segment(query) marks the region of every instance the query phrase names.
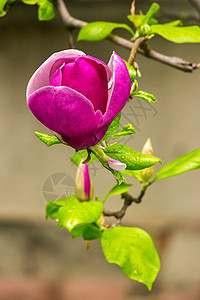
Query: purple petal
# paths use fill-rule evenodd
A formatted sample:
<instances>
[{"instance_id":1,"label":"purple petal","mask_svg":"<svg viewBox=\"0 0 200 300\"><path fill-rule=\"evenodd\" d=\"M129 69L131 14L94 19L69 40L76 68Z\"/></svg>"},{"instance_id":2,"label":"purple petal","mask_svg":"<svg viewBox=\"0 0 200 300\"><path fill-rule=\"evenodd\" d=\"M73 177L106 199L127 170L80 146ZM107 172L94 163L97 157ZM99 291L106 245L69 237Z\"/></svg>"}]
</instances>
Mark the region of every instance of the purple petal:
<instances>
[{"instance_id":1,"label":"purple petal","mask_svg":"<svg viewBox=\"0 0 200 300\"><path fill-rule=\"evenodd\" d=\"M122 171L126 168L126 164L116 160L112 159L108 157L108 160L106 160L107 163L110 168L117 171Z\"/></svg>"},{"instance_id":2,"label":"purple petal","mask_svg":"<svg viewBox=\"0 0 200 300\"><path fill-rule=\"evenodd\" d=\"M118 114L122 109L126 103L129 97L131 88L131 83L129 73L127 68L124 62L120 56L118 56L114 51L113 53L108 64L109 68L113 71L113 78L111 78L111 88L109 92L109 101L107 109L105 115L104 113L103 121L100 125L98 129L98 131L96 135L98 142L102 139L106 132L109 126L113 120Z\"/></svg>"},{"instance_id":3,"label":"purple petal","mask_svg":"<svg viewBox=\"0 0 200 300\"><path fill-rule=\"evenodd\" d=\"M26 93L27 97L27 98L35 91L42 87L47 86L50 84L50 80L53 75L58 68L64 63L69 63L75 61L76 58L80 56L85 56L85 53L81 51L73 49L69 49L71 50L66 50L55 53L46 60L35 72L32 76L28 84Z\"/></svg>"},{"instance_id":4,"label":"purple petal","mask_svg":"<svg viewBox=\"0 0 200 300\"><path fill-rule=\"evenodd\" d=\"M108 66L109 65L107 65L102 61L98 59L88 55L85 56L85 57L96 62L97 63L103 66L104 67L107 74L107 81L109 82L112 76L112 72Z\"/></svg>"},{"instance_id":5,"label":"purple petal","mask_svg":"<svg viewBox=\"0 0 200 300\"><path fill-rule=\"evenodd\" d=\"M64 64L59 68L58 68L52 77L50 81L50 85L57 87L55 86L61 86L62 82L62 68L66 65Z\"/></svg>"},{"instance_id":6,"label":"purple petal","mask_svg":"<svg viewBox=\"0 0 200 300\"><path fill-rule=\"evenodd\" d=\"M95 112L93 106L89 100L79 93L67 87L54 87L50 86L48 87L44 87L31 94L28 100L28 105L31 111L40 122L53 131L54 131L61 135L66 143L76 149L84 149L97 143L95 137L95 132L102 119L102 114L99 110Z\"/></svg>"},{"instance_id":7,"label":"purple petal","mask_svg":"<svg viewBox=\"0 0 200 300\"><path fill-rule=\"evenodd\" d=\"M79 92L92 102L95 111L100 110L103 114L105 113L108 100L108 91L107 74L104 66L89 58L85 56L86 57L80 57L76 59L74 63L69 63L65 65L62 69L62 86L66 86L71 88Z\"/></svg>"},{"instance_id":8,"label":"purple petal","mask_svg":"<svg viewBox=\"0 0 200 300\"><path fill-rule=\"evenodd\" d=\"M88 166L87 164L84 164L84 188L85 198L88 199L89 199L91 191L91 185L89 173Z\"/></svg>"}]
</instances>

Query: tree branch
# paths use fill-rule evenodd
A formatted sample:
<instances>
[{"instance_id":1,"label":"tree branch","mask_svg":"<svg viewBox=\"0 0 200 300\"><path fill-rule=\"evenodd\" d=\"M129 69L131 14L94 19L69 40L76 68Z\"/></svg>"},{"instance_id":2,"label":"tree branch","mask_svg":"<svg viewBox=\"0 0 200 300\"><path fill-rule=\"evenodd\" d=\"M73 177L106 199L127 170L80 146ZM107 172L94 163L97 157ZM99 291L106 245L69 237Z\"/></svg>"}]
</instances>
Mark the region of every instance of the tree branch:
<instances>
[{"instance_id":1,"label":"tree branch","mask_svg":"<svg viewBox=\"0 0 200 300\"><path fill-rule=\"evenodd\" d=\"M180 70L187 72L191 72L196 69L199 68L199 64L195 64L185 61L180 58L167 56L157 52L148 48L145 49L137 48L138 53L139 53L147 57L165 64ZM75 18L70 15L66 6L64 2L64 0L57 0L57 7L65 28L75 29L76 28L81 28L87 24L87 22L80 20ZM111 34L106 38L109 40L116 44L117 44L129 49L133 49L135 44L136 43L134 43L119 36L112 34Z\"/></svg>"},{"instance_id":2,"label":"tree branch","mask_svg":"<svg viewBox=\"0 0 200 300\"><path fill-rule=\"evenodd\" d=\"M189 0L189 3L190 1L192 5L198 10L198 11L200 15L200 1L198 0Z\"/></svg>"},{"instance_id":3,"label":"tree branch","mask_svg":"<svg viewBox=\"0 0 200 300\"><path fill-rule=\"evenodd\" d=\"M135 59L136 54L138 50L138 49L143 42L149 38L146 36L142 36L144 37L139 37L135 42L133 45L133 47L130 53L130 55L128 61L129 64L132 65Z\"/></svg>"},{"instance_id":4,"label":"tree branch","mask_svg":"<svg viewBox=\"0 0 200 300\"><path fill-rule=\"evenodd\" d=\"M136 198L133 197L128 193L127 192L122 194L121 197L123 200L124 198L124 203L121 209L122 210L120 210L116 212L112 212L105 209L104 209L103 213L105 217L106 216L111 217L112 216L121 221L125 214L127 209L133 202L138 204L141 203L141 202L146 190L146 189L147 188L143 189L138 197Z\"/></svg>"}]
</instances>

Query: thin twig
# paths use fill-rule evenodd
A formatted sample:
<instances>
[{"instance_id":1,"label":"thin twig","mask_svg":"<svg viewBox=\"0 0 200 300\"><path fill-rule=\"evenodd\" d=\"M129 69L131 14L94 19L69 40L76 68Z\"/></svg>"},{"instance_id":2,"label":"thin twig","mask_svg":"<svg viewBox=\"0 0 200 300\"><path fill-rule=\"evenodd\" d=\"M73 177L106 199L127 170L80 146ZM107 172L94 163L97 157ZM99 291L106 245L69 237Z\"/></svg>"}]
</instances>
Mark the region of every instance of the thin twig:
<instances>
[{"instance_id":1,"label":"thin twig","mask_svg":"<svg viewBox=\"0 0 200 300\"><path fill-rule=\"evenodd\" d=\"M165 20L181 20L181 21L189 23L194 22L199 23L200 20L199 19L198 15L185 13L183 12L177 13L173 13L162 10L160 10L158 14L157 19L160 20L161 18Z\"/></svg>"},{"instance_id":2,"label":"thin twig","mask_svg":"<svg viewBox=\"0 0 200 300\"><path fill-rule=\"evenodd\" d=\"M76 47L75 48L75 43L73 35L73 29L68 29L68 33L69 45L71 49L75 49Z\"/></svg>"},{"instance_id":3,"label":"thin twig","mask_svg":"<svg viewBox=\"0 0 200 300\"><path fill-rule=\"evenodd\" d=\"M200 15L200 1L198 0L189 0L189 3L190 1L192 5L198 10L198 11Z\"/></svg>"},{"instance_id":4,"label":"thin twig","mask_svg":"<svg viewBox=\"0 0 200 300\"><path fill-rule=\"evenodd\" d=\"M114 217L117 219L121 220L125 214L127 209L133 202L138 204L141 203L143 197L145 193L146 189L145 189L141 191L140 195L136 198L132 197L129 193L123 193L121 196L123 200L124 198L124 203L121 209L122 210L120 210L116 212L112 212L105 209L104 210L103 212L104 216L111 217L113 216Z\"/></svg>"},{"instance_id":5,"label":"thin twig","mask_svg":"<svg viewBox=\"0 0 200 300\"><path fill-rule=\"evenodd\" d=\"M136 40L130 53L130 55L128 61L129 64L132 65L135 59L136 54L138 49L142 43L148 39L148 37L147 36L143 36L141 37L140 37Z\"/></svg>"},{"instance_id":6,"label":"thin twig","mask_svg":"<svg viewBox=\"0 0 200 300\"><path fill-rule=\"evenodd\" d=\"M195 64L185 61L180 58L167 56L150 49L149 48L148 51L143 50L145 49L138 48L137 52L147 57L155 60L175 68L186 72L191 72L196 69L199 68L199 64ZM67 28L75 29L76 28L81 28L87 24L87 22L80 20L75 18L70 15L65 4L63 0L57 0L57 7L64 25ZM131 49L134 47L134 43L119 36L112 34L111 34L106 38L116 44L120 45L126 48Z\"/></svg>"}]
</instances>

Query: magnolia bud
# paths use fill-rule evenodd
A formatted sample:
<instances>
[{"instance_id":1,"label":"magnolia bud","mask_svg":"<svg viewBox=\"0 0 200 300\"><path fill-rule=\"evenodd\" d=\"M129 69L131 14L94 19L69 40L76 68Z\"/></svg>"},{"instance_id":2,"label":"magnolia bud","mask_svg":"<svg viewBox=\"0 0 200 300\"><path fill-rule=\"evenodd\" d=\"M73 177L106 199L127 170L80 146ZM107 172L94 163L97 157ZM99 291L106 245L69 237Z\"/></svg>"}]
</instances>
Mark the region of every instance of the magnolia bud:
<instances>
[{"instance_id":1,"label":"magnolia bud","mask_svg":"<svg viewBox=\"0 0 200 300\"><path fill-rule=\"evenodd\" d=\"M88 201L92 199L93 195L93 185L89 174L88 165L83 163L84 160L82 160L82 161L78 167L76 175L76 197L81 201Z\"/></svg>"},{"instance_id":2,"label":"magnolia bud","mask_svg":"<svg viewBox=\"0 0 200 300\"><path fill-rule=\"evenodd\" d=\"M151 166L151 167L143 169L142 171L141 169L141 175L142 181L144 184L148 183L154 172L154 166ZM150 138L148 138L142 150L142 154L145 154L153 156L154 154Z\"/></svg>"}]
</instances>

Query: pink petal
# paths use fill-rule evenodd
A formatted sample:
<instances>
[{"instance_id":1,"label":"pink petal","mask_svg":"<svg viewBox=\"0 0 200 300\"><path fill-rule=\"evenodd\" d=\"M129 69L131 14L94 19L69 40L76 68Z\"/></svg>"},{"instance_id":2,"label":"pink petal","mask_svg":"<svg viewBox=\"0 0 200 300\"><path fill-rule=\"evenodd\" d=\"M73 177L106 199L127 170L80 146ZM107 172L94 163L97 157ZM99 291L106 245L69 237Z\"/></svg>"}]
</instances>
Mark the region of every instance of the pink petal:
<instances>
[{"instance_id":1,"label":"pink petal","mask_svg":"<svg viewBox=\"0 0 200 300\"><path fill-rule=\"evenodd\" d=\"M56 132L62 136L63 140L76 149L84 149L97 143L95 137L95 132L102 119L102 114L99 110L95 112L93 106L89 100L79 93L67 87L54 87L50 86L48 87L44 87L31 94L28 100L28 106L37 119L48 128Z\"/></svg>"},{"instance_id":2,"label":"pink petal","mask_svg":"<svg viewBox=\"0 0 200 300\"><path fill-rule=\"evenodd\" d=\"M65 62L67 62L66 63L75 61L76 58L80 56L85 56L85 53L81 51L73 49L68 49L70 50L66 50L55 53L46 60L35 72L32 76L28 84L26 93L27 97L28 98L33 92L42 87L47 86L50 84L50 80L53 75L58 68Z\"/></svg>"},{"instance_id":3,"label":"pink petal","mask_svg":"<svg viewBox=\"0 0 200 300\"><path fill-rule=\"evenodd\" d=\"M109 167L114 170L118 171L122 171L126 168L126 164L116 160L112 159L108 157L108 160L106 161Z\"/></svg>"},{"instance_id":4,"label":"pink petal","mask_svg":"<svg viewBox=\"0 0 200 300\"><path fill-rule=\"evenodd\" d=\"M102 61L98 59L88 55L85 56L85 57L92 60L101 65L104 67L107 74L107 81L109 82L112 76L112 72L108 66L109 65L107 65Z\"/></svg>"},{"instance_id":5,"label":"pink petal","mask_svg":"<svg viewBox=\"0 0 200 300\"><path fill-rule=\"evenodd\" d=\"M50 85L57 87L55 86L61 86L62 82L62 68L63 68L65 64L64 64L59 68L58 68L52 77L50 81Z\"/></svg>"},{"instance_id":6,"label":"pink petal","mask_svg":"<svg viewBox=\"0 0 200 300\"><path fill-rule=\"evenodd\" d=\"M108 99L108 93L107 74L104 66L96 61L86 56L84 58L83 56L76 59L75 62L66 64L62 69L62 86L67 86L79 92L92 102L95 111L99 110L103 113L105 113Z\"/></svg>"},{"instance_id":7,"label":"pink petal","mask_svg":"<svg viewBox=\"0 0 200 300\"><path fill-rule=\"evenodd\" d=\"M122 58L119 56L114 52L113 53L108 64L109 68L113 71L113 77L111 80L112 84L111 85L111 89L109 92L110 97L109 99L108 106L104 115L103 120L98 129L96 136L99 141L102 139L106 132L109 126L113 120L115 118L125 105L128 99L130 94L131 86L130 78L128 70Z\"/></svg>"},{"instance_id":8,"label":"pink petal","mask_svg":"<svg viewBox=\"0 0 200 300\"><path fill-rule=\"evenodd\" d=\"M84 190L85 196L88 200L89 199L91 192L91 182L89 173L88 166L87 164L84 164Z\"/></svg>"}]
</instances>

